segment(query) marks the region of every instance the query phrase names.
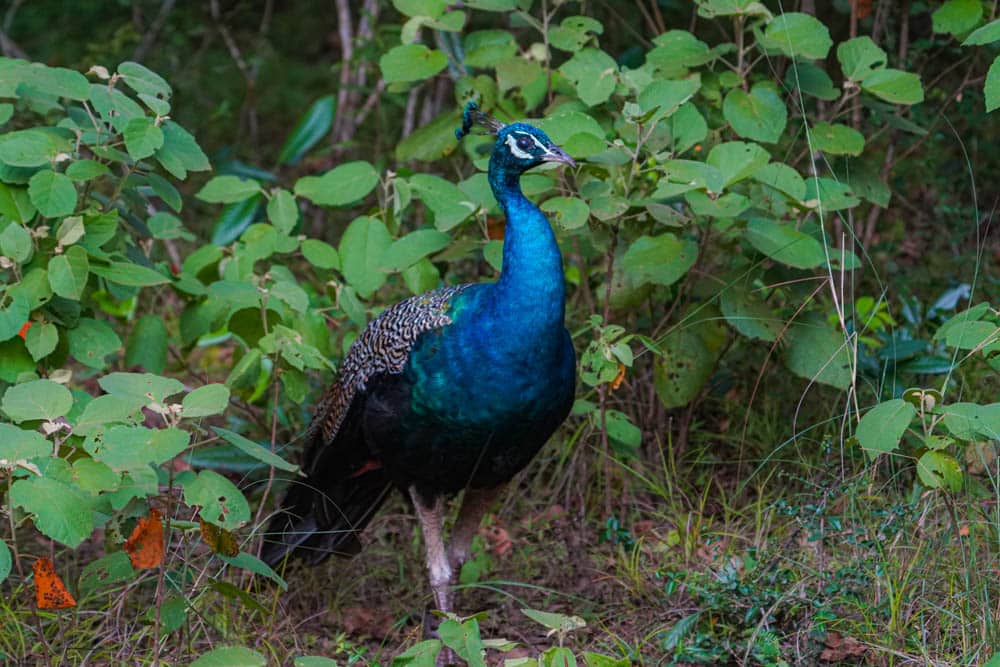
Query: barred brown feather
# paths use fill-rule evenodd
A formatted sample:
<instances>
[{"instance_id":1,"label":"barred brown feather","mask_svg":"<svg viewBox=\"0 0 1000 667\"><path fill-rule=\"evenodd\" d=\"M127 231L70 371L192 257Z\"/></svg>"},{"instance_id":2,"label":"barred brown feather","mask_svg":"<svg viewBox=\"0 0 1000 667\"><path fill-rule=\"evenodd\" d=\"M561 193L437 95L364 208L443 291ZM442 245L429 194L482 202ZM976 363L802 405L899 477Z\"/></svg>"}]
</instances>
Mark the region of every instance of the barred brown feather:
<instances>
[{"instance_id":1,"label":"barred brown feather","mask_svg":"<svg viewBox=\"0 0 1000 667\"><path fill-rule=\"evenodd\" d=\"M421 333L451 324L449 312L451 298L470 286L468 284L441 288L406 299L386 310L368 325L353 344L341 365L338 377L318 405L310 430L310 436L320 429L323 443L332 442L356 393L364 390L369 377L381 373L398 373L403 370L414 342Z\"/></svg>"}]
</instances>

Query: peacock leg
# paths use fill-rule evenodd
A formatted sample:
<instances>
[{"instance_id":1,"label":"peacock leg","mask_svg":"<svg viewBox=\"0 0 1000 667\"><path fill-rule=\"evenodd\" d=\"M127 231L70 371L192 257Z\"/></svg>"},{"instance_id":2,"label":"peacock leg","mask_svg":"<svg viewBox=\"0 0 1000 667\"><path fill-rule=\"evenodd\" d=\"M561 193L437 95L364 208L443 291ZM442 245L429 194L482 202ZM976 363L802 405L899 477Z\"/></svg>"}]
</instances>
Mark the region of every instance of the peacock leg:
<instances>
[{"instance_id":1,"label":"peacock leg","mask_svg":"<svg viewBox=\"0 0 1000 667\"><path fill-rule=\"evenodd\" d=\"M425 545L428 571L431 586L437 608L443 612L451 612L451 594L450 587L452 576L452 569L447 556L443 536L444 498L439 496L430 504L426 503L414 486L409 488L409 492L421 524Z\"/></svg>"},{"instance_id":2,"label":"peacock leg","mask_svg":"<svg viewBox=\"0 0 1000 667\"><path fill-rule=\"evenodd\" d=\"M497 487L490 489L469 489L465 492L459 514L452 530L448 553L448 559L454 575L456 577L462 565L469 559L471 543L478 531L482 518L498 496L502 487Z\"/></svg>"}]
</instances>

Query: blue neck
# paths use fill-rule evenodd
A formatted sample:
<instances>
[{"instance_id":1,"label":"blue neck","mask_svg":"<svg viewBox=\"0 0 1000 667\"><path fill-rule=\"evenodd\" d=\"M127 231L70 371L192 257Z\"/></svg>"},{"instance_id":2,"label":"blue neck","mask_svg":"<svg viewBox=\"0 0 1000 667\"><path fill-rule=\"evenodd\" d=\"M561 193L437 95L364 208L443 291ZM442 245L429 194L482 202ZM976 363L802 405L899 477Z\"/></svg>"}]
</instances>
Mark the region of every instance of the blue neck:
<instances>
[{"instance_id":1,"label":"blue neck","mask_svg":"<svg viewBox=\"0 0 1000 667\"><path fill-rule=\"evenodd\" d=\"M560 332L564 318L565 288L561 254L546 216L521 192L519 171L511 171L491 158L488 178L494 195L506 217L506 223L501 276L494 286L497 298L505 303L505 309L520 311L520 318L532 320L543 326L557 324Z\"/></svg>"}]
</instances>

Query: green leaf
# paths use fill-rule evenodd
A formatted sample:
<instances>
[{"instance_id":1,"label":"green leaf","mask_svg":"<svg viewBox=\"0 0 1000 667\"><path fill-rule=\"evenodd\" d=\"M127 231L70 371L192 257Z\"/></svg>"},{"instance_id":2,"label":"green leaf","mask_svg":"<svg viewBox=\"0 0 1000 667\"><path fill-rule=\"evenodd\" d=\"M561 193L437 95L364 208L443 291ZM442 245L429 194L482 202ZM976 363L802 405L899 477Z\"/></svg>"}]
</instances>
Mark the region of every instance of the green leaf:
<instances>
[{"instance_id":1,"label":"green leaf","mask_svg":"<svg viewBox=\"0 0 1000 667\"><path fill-rule=\"evenodd\" d=\"M177 239L194 240L194 237L184 229L183 224L179 218L167 212L161 211L151 216L147 221L147 225L153 238L166 240L173 239Z\"/></svg>"},{"instance_id":2,"label":"green leaf","mask_svg":"<svg viewBox=\"0 0 1000 667\"><path fill-rule=\"evenodd\" d=\"M16 222L12 222L6 226L0 236L0 250L4 255L18 263L23 263L28 260L32 253L33 245L31 234L20 224Z\"/></svg>"},{"instance_id":3,"label":"green leaf","mask_svg":"<svg viewBox=\"0 0 1000 667\"><path fill-rule=\"evenodd\" d=\"M258 194L244 200L226 205L223 209L213 226L212 236L211 240L213 244L222 246L227 245L238 239L257 217L260 204L263 198L263 194Z\"/></svg>"},{"instance_id":4,"label":"green leaf","mask_svg":"<svg viewBox=\"0 0 1000 667\"><path fill-rule=\"evenodd\" d=\"M986 78L984 89L986 111L990 112L1000 107L1000 56L997 56L994 60L989 69Z\"/></svg>"},{"instance_id":5,"label":"green leaf","mask_svg":"<svg viewBox=\"0 0 1000 667\"><path fill-rule=\"evenodd\" d=\"M70 164L66 169L65 174L75 181L85 181L111 173L108 167L101 163L93 160L79 160Z\"/></svg>"},{"instance_id":6,"label":"green leaf","mask_svg":"<svg viewBox=\"0 0 1000 667\"><path fill-rule=\"evenodd\" d=\"M240 552L236 557L230 557L220 554L216 554L216 557L230 565L255 573L270 579L279 585L284 590L288 590L288 583L281 577L269 566L265 562L246 552ZM296 659L295 665L300 664L298 659ZM336 664L332 660L328 663Z\"/></svg>"},{"instance_id":7,"label":"green leaf","mask_svg":"<svg viewBox=\"0 0 1000 667\"><path fill-rule=\"evenodd\" d=\"M407 16L412 17L423 16L436 19L444 12L448 5L447 0L393 0L392 3L399 12Z\"/></svg>"},{"instance_id":8,"label":"green leaf","mask_svg":"<svg viewBox=\"0 0 1000 667\"><path fill-rule=\"evenodd\" d=\"M879 404L865 414L858 425L855 435L860 445L870 459L874 459L880 454L893 452L898 448L902 437L916 413L914 406L901 399L893 399Z\"/></svg>"},{"instance_id":9,"label":"green leaf","mask_svg":"<svg viewBox=\"0 0 1000 667\"><path fill-rule=\"evenodd\" d=\"M131 157L137 161L151 156L164 145L164 135L162 130L154 123L153 119L144 116L129 120L124 129L123 133L126 149Z\"/></svg>"},{"instance_id":10,"label":"green leaf","mask_svg":"<svg viewBox=\"0 0 1000 667\"><path fill-rule=\"evenodd\" d=\"M858 131L844 125L819 122L812 129L811 135L813 149L822 151L832 155L848 155L855 156L860 155L864 148L865 144L864 136Z\"/></svg>"},{"instance_id":11,"label":"green leaf","mask_svg":"<svg viewBox=\"0 0 1000 667\"><path fill-rule=\"evenodd\" d=\"M699 313L700 320L693 323L689 322L671 332L659 346L661 354L654 360L654 385L657 396L667 409L684 406L698 396L714 371L726 337L726 331L717 312L713 314L712 309L707 313Z\"/></svg>"},{"instance_id":12,"label":"green leaf","mask_svg":"<svg viewBox=\"0 0 1000 667\"><path fill-rule=\"evenodd\" d=\"M532 620L551 630L563 633L572 631L586 627L586 623L581 617L548 612L527 608L522 608L521 612L526 616Z\"/></svg>"},{"instance_id":13,"label":"green leaf","mask_svg":"<svg viewBox=\"0 0 1000 667\"><path fill-rule=\"evenodd\" d=\"M190 434L177 428L152 429L139 426L115 425L103 432L93 431L88 435L83 444L83 448L93 457L116 471L134 470L150 464L159 465L181 454L189 446Z\"/></svg>"},{"instance_id":14,"label":"green leaf","mask_svg":"<svg viewBox=\"0 0 1000 667\"><path fill-rule=\"evenodd\" d=\"M783 100L770 84L756 84L748 93L739 88L735 88L726 95L723 104L723 115L738 135L744 138L767 143L777 142L785 128L787 121L787 109Z\"/></svg>"},{"instance_id":15,"label":"green leaf","mask_svg":"<svg viewBox=\"0 0 1000 667\"><path fill-rule=\"evenodd\" d=\"M31 309L31 305L23 295L15 295L6 308L0 309L0 341L5 341L17 336L21 329L28 319Z\"/></svg>"},{"instance_id":16,"label":"green leaf","mask_svg":"<svg viewBox=\"0 0 1000 667\"><path fill-rule=\"evenodd\" d=\"M13 115L14 109L13 104L9 103L0 103L0 126L1 126L7 123Z\"/></svg>"},{"instance_id":17,"label":"green leaf","mask_svg":"<svg viewBox=\"0 0 1000 667\"><path fill-rule=\"evenodd\" d=\"M7 133L0 135L0 162L12 167L40 167L48 164L55 159L59 153L69 151L71 147L64 139L53 134L37 129L26 129Z\"/></svg>"},{"instance_id":18,"label":"green leaf","mask_svg":"<svg viewBox=\"0 0 1000 667\"><path fill-rule=\"evenodd\" d=\"M379 60L379 66L386 83L409 82L424 80L435 75L447 66L447 56L439 50L432 50L422 44L408 44L395 47L383 55Z\"/></svg>"},{"instance_id":19,"label":"green leaf","mask_svg":"<svg viewBox=\"0 0 1000 667\"><path fill-rule=\"evenodd\" d=\"M410 181L414 194L422 200L434 215L434 224L438 231L445 232L451 229L472 215L478 208L463 191L452 183L440 177L429 174L415 174Z\"/></svg>"},{"instance_id":20,"label":"green leaf","mask_svg":"<svg viewBox=\"0 0 1000 667\"><path fill-rule=\"evenodd\" d=\"M700 87L700 81L687 79L685 80L658 80L645 87L639 94L638 98L639 106L644 116L649 115L643 123L651 126L661 119L672 116L680 107L691 99Z\"/></svg>"},{"instance_id":21,"label":"green leaf","mask_svg":"<svg viewBox=\"0 0 1000 667\"><path fill-rule=\"evenodd\" d=\"M69 348L70 353L78 362L95 369L100 370L105 367L105 356L117 352L122 346L121 340L112 328L105 321L88 318L81 318L76 327L68 330Z\"/></svg>"},{"instance_id":22,"label":"green leaf","mask_svg":"<svg viewBox=\"0 0 1000 667\"><path fill-rule=\"evenodd\" d=\"M90 270L87 251L79 246L71 246L61 255L55 255L48 263L48 281L54 293L59 296L74 300L79 300L87 283Z\"/></svg>"},{"instance_id":23,"label":"green leaf","mask_svg":"<svg viewBox=\"0 0 1000 667\"><path fill-rule=\"evenodd\" d=\"M451 237L445 233L434 230L417 230L394 241L383 253L380 264L382 268L394 271L400 271L409 267L416 263L421 259L446 247L451 241Z\"/></svg>"},{"instance_id":24,"label":"green leaf","mask_svg":"<svg viewBox=\"0 0 1000 667\"><path fill-rule=\"evenodd\" d=\"M94 274L102 277L114 283L126 286L135 287L153 286L171 282L170 278L151 268L128 262L110 262L107 266L97 265L91 265L90 270Z\"/></svg>"},{"instance_id":25,"label":"green leaf","mask_svg":"<svg viewBox=\"0 0 1000 667\"><path fill-rule=\"evenodd\" d=\"M117 70L119 75L131 89L137 93L149 95L156 97L169 98L172 92L168 83L159 75L139 63L127 61L120 64Z\"/></svg>"},{"instance_id":26,"label":"green leaf","mask_svg":"<svg viewBox=\"0 0 1000 667\"><path fill-rule=\"evenodd\" d=\"M467 66L482 68L493 68L496 63L511 57L517 53L518 48L513 36L508 30L480 30L468 33L464 39L464 61Z\"/></svg>"},{"instance_id":27,"label":"green leaf","mask_svg":"<svg viewBox=\"0 0 1000 667\"><path fill-rule=\"evenodd\" d=\"M341 238L339 253L342 261L342 272L348 283L354 287L363 298L367 298L385 283L388 275L381 270L380 264L383 254L390 245L392 240L383 222L377 219L363 216L351 222Z\"/></svg>"},{"instance_id":28,"label":"green leaf","mask_svg":"<svg viewBox=\"0 0 1000 667\"><path fill-rule=\"evenodd\" d=\"M428 124L416 130L397 144L395 151L395 156L398 161L407 161L412 159L426 161L431 161L439 159L445 155L450 154L457 144L454 132L457 126L461 125L461 112L456 110L447 110L438 116Z\"/></svg>"},{"instance_id":29,"label":"green leaf","mask_svg":"<svg viewBox=\"0 0 1000 667\"><path fill-rule=\"evenodd\" d=\"M924 98L924 94L919 75L914 73L888 68L875 71L868 75L861 83L863 90L891 103L910 105L922 102Z\"/></svg>"},{"instance_id":30,"label":"green leaf","mask_svg":"<svg viewBox=\"0 0 1000 667\"><path fill-rule=\"evenodd\" d=\"M338 663L334 660L329 658L318 656L300 656L293 659L293 667L338 667Z\"/></svg>"},{"instance_id":31,"label":"green leaf","mask_svg":"<svg viewBox=\"0 0 1000 667\"><path fill-rule=\"evenodd\" d=\"M617 78L618 66L612 58L605 52L594 48L585 48L577 53L558 69L575 87L579 98L588 106L594 106L608 100L615 89Z\"/></svg>"},{"instance_id":32,"label":"green leaf","mask_svg":"<svg viewBox=\"0 0 1000 667\"><path fill-rule=\"evenodd\" d=\"M87 564L83 569L80 575L79 584L81 595L85 596L100 588L135 579L137 573L132 567L128 553L122 550L110 554Z\"/></svg>"},{"instance_id":33,"label":"green leaf","mask_svg":"<svg viewBox=\"0 0 1000 667\"><path fill-rule=\"evenodd\" d=\"M300 467L290 463L263 446L232 431L219 427L213 427L214 431L225 440L245 453L269 466L289 472L296 472Z\"/></svg>"},{"instance_id":34,"label":"green leaf","mask_svg":"<svg viewBox=\"0 0 1000 667\"><path fill-rule=\"evenodd\" d=\"M956 36L965 34L977 26L982 17L983 8L981 0L949 0L932 13L932 24L934 32L952 34Z\"/></svg>"},{"instance_id":35,"label":"green leaf","mask_svg":"<svg viewBox=\"0 0 1000 667\"><path fill-rule=\"evenodd\" d=\"M814 268L826 264L826 256L821 243L814 238L796 229L790 224L782 224L765 218L753 218L747 225L746 238L755 248L772 259L792 267L803 269Z\"/></svg>"},{"instance_id":36,"label":"green leaf","mask_svg":"<svg viewBox=\"0 0 1000 667\"><path fill-rule=\"evenodd\" d=\"M438 628L438 634L445 645L454 650L457 655L466 662L469 667L487 667L483 658L483 647L478 622L474 617L463 622L448 619L441 622Z\"/></svg>"},{"instance_id":37,"label":"green leaf","mask_svg":"<svg viewBox=\"0 0 1000 667\"><path fill-rule=\"evenodd\" d=\"M30 92L57 97L64 97L76 100L87 100L89 93L89 83L82 74L74 70L48 66L44 64L4 58L3 69L0 73L0 88L5 90L4 96L17 97L25 91L19 89L22 84L28 87Z\"/></svg>"},{"instance_id":38,"label":"green leaf","mask_svg":"<svg viewBox=\"0 0 1000 667\"><path fill-rule=\"evenodd\" d=\"M192 391L183 398L181 416L185 418L193 418L221 414L228 406L230 394L229 388L222 384L207 384Z\"/></svg>"},{"instance_id":39,"label":"green leaf","mask_svg":"<svg viewBox=\"0 0 1000 667\"><path fill-rule=\"evenodd\" d=\"M690 240L680 239L670 232L655 237L641 236L633 242L625 253L622 260L623 269L638 283L652 283L669 286L684 276L693 265L697 257L697 244Z\"/></svg>"},{"instance_id":40,"label":"green leaf","mask_svg":"<svg viewBox=\"0 0 1000 667\"><path fill-rule=\"evenodd\" d=\"M284 189L278 189L272 195L267 205L267 216L272 225L282 233L289 234L293 230L299 219L299 208L292 193Z\"/></svg>"},{"instance_id":41,"label":"green leaf","mask_svg":"<svg viewBox=\"0 0 1000 667\"><path fill-rule=\"evenodd\" d=\"M806 181L806 192L803 202L806 206L815 208L820 207L827 211L840 210L854 207L860 204L861 200L853 194L851 187L847 184L828 178L811 178Z\"/></svg>"},{"instance_id":42,"label":"green leaf","mask_svg":"<svg viewBox=\"0 0 1000 667\"><path fill-rule=\"evenodd\" d=\"M206 183L195 196L201 200L212 203L233 203L245 200L261 192L260 184L254 180L232 175L215 176Z\"/></svg>"},{"instance_id":43,"label":"green leaf","mask_svg":"<svg viewBox=\"0 0 1000 667\"><path fill-rule=\"evenodd\" d=\"M114 491L120 486L121 476L105 464L90 458L81 458L73 462L72 471L72 479L78 488L94 495L104 491Z\"/></svg>"},{"instance_id":44,"label":"green leaf","mask_svg":"<svg viewBox=\"0 0 1000 667\"><path fill-rule=\"evenodd\" d=\"M751 176L755 180L783 192L795 201L802 201L806 194L806 183L800 174L793 168L783 163L774 162L766 165L755 171Z\"/></svg>"},{"instance_id":45,"label":"green leaf","mask_svg":"<svg viewBox=\"0 0 1000 667\"><path fill-rule=\"evenodd\" d=\"M356 202L369 194L378 183L378 175L372 165L366 161L355 161L340 165L321 176L309 176L301 178L295 184L294 191L296 195L304 197L321 206L343 206Z\"/></svg>"},{"instance_id":46,"label":"green leaf","mask_svg":"<svg viewBox=\"0 0 1000 667\"><path fill-rule=\"evenodd\" d=\"M184 179L189 171L198 171L209 170L211 166L207 157L198 145L193 136L172 120L167 120L161 126L164 136L163 146L157 150L155 156L162 166L170 173L177 178Z\"/></svg>"},{"instance_id":47,"label":"green leaf","mask_svg":"<svg viewBox=\"0 0 1000 667\"><path fill-rule=\"evenodd\" d=\"M442 642L438 639L430 639L419 642L392 659L392 667L434 667L436 658L442 648Z\"/></svg>"},{"instance_id":48,"label":"green leaf","mask_svg":"<svg viewBox=\"0 0 1000 667\"><path fill-rule=\"evenodd\" d=\"M832 44L829 31L825 25L812 15L789 11L778 16L768 24L763 34L762 45L770 49L778 49L786 55L796 58L821 59L826 57Z\"/></svg>"},{"instance_id":49,"label":"green leaf","mask_svg":"<svg viewBox=\"0 0 1000 667\"><path fill-rule=\"evenodd\" d=\"M725 186L729 186L752 176L770 162L770 153L758 144L741 142L726 142L715 146L709 153L706 163L719 169L724 178Z\"/></svg>"},{"instance_id":50,"label":"green leaf","mask_svg":"<svg viewBox=\"0 0 1000 667\"><path fill-rule=\"evenodd\" d=\"M969 441L979 439L1000 440L1000 403L995 403L982 405L969 402L960 402L941 406L934 412L944 415L942 421L950 433L957 438Z\"/></svg>"},{"instance_id":51,"label":"green leaf","mask_svg":"<svg viewBox=\"0 0 1000 667\"><path fill-rule=\"evenodd\" d=\"M563 19L559 26L550 28L548 38L551 45L558 49L570 52L577 52L593 39L593 35L599 35L603 33L605 27L598 21L588 16L571 16Z\"/></svg>"},{"instance_id":52,"label":"green leaf","mask_svg":"<svg viewBox=\"0 0 1000 667\"><path fill-rule=\"evenodd\" d=\"M791 325L784 338L787 343L784 362L793 373L805 379L843 389L850 387L852 380L852 370L850 350L841 332L832 329L821 319L808 319Z\"/></svg>"},{"instance_id":53,"label":"green leaf","mask_svg":"<svg viewBox=\"0 0 1000 667\"><path fill-rule=\"evenodd\" d=\"M51 456L54 446L36 430L26 430L0 421L0 460L7 461L6 466L15 461Z\"/></svg>"},{"instance_id":54,"label":"green leaf","mask_svg":"<svg viewBox=\"0 0 1000 667\"><path fill-rule=\"evenodd\" d=\"M67 414L73 406L73 396L66 387L51 380L43 379L26 382L9 387L4 394L1 407L6 415L16 423L30 420L52 420Z\"/></svg>"},{"instance_id":55,"label":"green leaf","mask_svg":"<svg viewBox=\"0 0 1000 667\"><path fill-rule=\"evenodd\" d=\"M751 292L738 285L731 285L720 294L720 308L728 323L740 333L748 338L771 342L775 341L784 327L784 321L776 316L774 312L762 301Z\"/></svg>"},{"instance_id":56,"label":"green leaf","mask_svg":"<svg viewBox=\"0 0 1000 667\"><path fill-rule=\"evenodd\" d=\"M12 558L11 553L4 539L0 539L0 583L6 580L12 569Z\"/></svg>"},{"instance_id":57,"label":"green leaf","mask_svg":"<svg viewBox=\"0 0 1000 667\"><path fill-rule=\"evenodd\" d=\"M315 101L300 119L287 138L279 154L278 163L285 165L295 165L329 132L334 120L336 107L335 96L327 95Z\"/></svg>"},{"instance_id":58,"label":"green leaf","mask_svg":"<svg viewBox=\"0 0 1000 667\"><path fill-rule=\"evenodd\" d=\"M540 208L550 214L550 218L563 229L570 230L579 228L586 224L589 218L590 210L586 202L576 197L552 197L544 202Z\"/></svg>"},{"instance_id":59,"label":"green leaf","mask_svg":"<svg viewBox=\"0 0 1000 667\"><path fill-rule=\"evenodd\" d=\"M929 488L946 488L953 492L961 491L963 478L961 466L955 458L946 452L932 450L924 453L917 461L917 471L920 481Z\"/></svg>"},{"instance_id":60,"label":"green leaf","mask_svg":"<svg viewBox=\"0 0 1000 667\"><path fill-rule=\"evenodd\" d=\"M138 319L129 336L125 351L125 366L130 367L139 367L151 373L161 373L165 367L168 348L168 334L162 316L149 314L143 316Z\"/></svg>"},{"instance_id":61,"label":"green leaf","mask_svg":"<svg viewBox=\"0 0 1000 667\"><path fill-rule=\"evenodd\" d=\"M0 183L0 214L5 215L15 221L23 224L30 222L36 213L36 209L32 203L26 189L22 187L16 187Z\"/></svg>"},{"instance_id":62,"label":"green leaf","mask_svg":"<svg viewBox=\"0 0 1000 667\"><path fill-rule=\"evenodd\" d=\"M133 423L141 420L141 409L147 402L146 398L126 397L108 394L99 396L88 402L82 413L78 418L73 426L73 434L86 436L97 431L102 431L106 425L116 423Z\"/></svg>"},{"instance_id":63,"label":"green leaf","mask_svg":"<svg viewBox=\"0 0 1000 667\"><path fill-rule=\"evenodd\" d=\"M844 76L849 79L856 81L862 81L874 71L885 67L888 61L886 52L881 48L868 36L861 36L839 43L837 50L837 58L840 63Z\"/></svg>"},{"instance_id":64,"label":"green leaf","mask_svg":"<svg viewBox=\"0 0 1000 667\"><path fill-rule=\"evenodd\" d=\"M189 505L202 507L199 514L205 520L227 530L235 530L249 521L251 516L249 506L244 496L234 484L224 477L210 470L204 470L196 475L190 472L178 476L177 481L184 489L185 502Z\"/></svg>"},{"instance_id":65,"label":"green leaf","mask_svg":"<svg viewBox=\"0 0 1000 667\"><path fill-rule=\"evenodd\" d=\"M300 249L303 255L308 262L317 268L324 269L331 269L340 270L341 266L340 258L335 248L327 243L316 239L307 239L302 242Z\"/></svg>"},{"instance_id":66,"label":"green leaf","mask_svg":"<svg viewBox=\"0 0 1000 667\"><path fill-rule=\"evenodd\" d=\"M267 661L264 656L258 652L247 648L235 646L230 646L213 649L202 655L189 665L192 667L266 667Z\"/></svg>"},{"instance_id":67,"label":"green leaf","mask_svg":"<svg viewBox=\"0 0 1000 667\"><path fill-rule=\"evenodd\" d=\"M88 498L75 488L54 479L34 476L15 481L9 491L11 505L23 508L28 513L34 515L34 524L42 534L70 548L75 548L91 535L94 526L93 517Z\"/></svg>"},{"instance_id":68,"label":"green leaf","mask_svg":"<svg viewBox=\"0 0 1000 667\"><path fill-rule=\"evenodd\" d=\"M962 43L962 46L984 45L989 44L1000 40L1000 19L996 19L972 31Z\"/></svg>"},{"instance_id":69,"label":"green leaf","mask_svg":"<svg viewBox=\"0 0 1000 667\"><path fill-rule=\"evenodd\" d=\"M59 337L57 328L54 324L46 322L44 323L36 322L27 331L25 337L25 345L32 358L36 362L52 353L55 349L58 343Z\"/></svg>"},{"instance_id":70,"label":"green leaf","mask_svg":"<svg viewBox=\"0 0 1000 667\"><path fill-rule=\"evenodd\" d=\"M71 214L75 210L77 202L77 192L72 180L64 174L48 170L42 170L33 175L29 181L28 193L31 201L42 215L49 218L61 217Z\"/></svg>"},{"instance_id":71,"label":"green leaf","mask_svg":"<svg viewBox=\"0 0 1000 667\"><path fill-rule=\"evenodd\" d=\"M811 63L805 62L795 62L787 69L785 77L785 85L790 89L798 89L803 93L823 100L832 101L838 99L840 93L825 70Z\"/></svg>"},{"instance_id":72,"label":"green leaf","mask_svg":"<svg viewBox=\"0 0 1000 667\"><path fill-rule=\"evenodd\" d=\"M518 9L518 0L466 0L464 4L469 8L487 11L501 12L510 11Z\"/></svg>"},{"instance_id":73,"label":"green leaf","mask_svg":"<svg viewBox=\"0 0 1000 667\"><path fill-rule=\"evenodd\" d=\"M156 403L163 404L168 397L183 391L184 385L178 380L149 373L131 373L115 372L104 376L98 380L99 386L107 393L128 398L142 399L145 405Z\"/></svg>"},{"instance_id":74,"label":"green leaf","mask_svg":"<svg viewBox=\"0 0 1000 667\"><path fill-rule=\"evenodd\" d=\"M148 173L146 177L155 194L166 204L176 212L180 212L183 206L183 201L179 192L171 183L161 176L155 173Z\"/></svg>"}]
</instances>

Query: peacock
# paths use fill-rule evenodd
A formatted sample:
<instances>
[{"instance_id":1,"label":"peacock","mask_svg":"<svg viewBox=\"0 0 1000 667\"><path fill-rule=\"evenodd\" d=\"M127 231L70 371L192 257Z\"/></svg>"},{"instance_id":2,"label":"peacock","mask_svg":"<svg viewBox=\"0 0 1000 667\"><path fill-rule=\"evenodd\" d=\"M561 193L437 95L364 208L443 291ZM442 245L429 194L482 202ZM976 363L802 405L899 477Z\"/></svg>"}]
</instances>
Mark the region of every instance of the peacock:
<instances>
[{"instance_id":1,"label":"peacock","mask_svg":"<svg viewBox=\"0 0 1000 667\"><path fill-rule=\"evenodd\" d=\"M569 414L575 393L575 351L564 324L565 288L561 254L545 215L521 192L520 177L526 171L547 162L576 166L572 158L541 130L522 121L505 125L469 103L464 111L459 140L479 124L497 136L489 162L488 181L507 221L501 274L496 282L442 287L397 303L368 324L343 359L337 379L318 404L307 435L307 449L302 468L308 479L293 482L266 530L262 559L273 567L292 555L315 565L333 554L350 555L361 549L358 537L383 501L397 488L408 495L421 524L430 584L437 609L452 612L451 584L468 555L480 521L503 485L527 464ZM446 499L465 491L448 544L443 535Z\"/></svg>"}]
</instances>

